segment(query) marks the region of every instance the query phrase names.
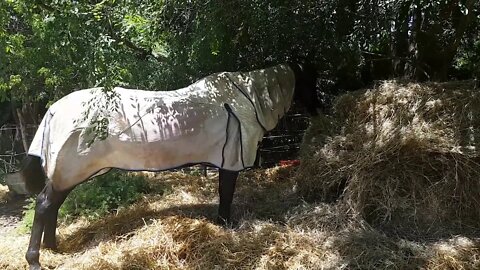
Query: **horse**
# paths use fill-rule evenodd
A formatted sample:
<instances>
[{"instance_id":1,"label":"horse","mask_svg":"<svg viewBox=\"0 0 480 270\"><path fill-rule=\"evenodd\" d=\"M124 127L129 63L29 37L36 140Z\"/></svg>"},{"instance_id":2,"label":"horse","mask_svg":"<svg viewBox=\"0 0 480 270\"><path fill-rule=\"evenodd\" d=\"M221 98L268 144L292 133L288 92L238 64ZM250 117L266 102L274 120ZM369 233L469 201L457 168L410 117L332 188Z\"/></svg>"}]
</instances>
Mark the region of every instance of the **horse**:
<instances>
[{"instance_id":1,"label":"horse","mask_svg":"<svg viewBox=\"0 0 480 270\"><path fill-rule=\"evenodd\" d=\"M290 107L293 101L301 103L313 117L321 107L317 94L317 71L313 65L290 63L246 72L224 72L216 73L199 80L191 85L174 91L161 92L114 88L108 100L100 98L105 92L100 87L72 92L50 106L35 135L20 172L27 189L32 193L37 194L34 218L29 245L25 257L31 269L41 269L39 261L42 234L44 247L53 249L57 247L56 234L58 210L74 187L93 177L107 172L111 169L159 171L198 164L216 167L219 171L219 202L217 222L225 226L231 223L230 211L239 172L254 165L258 145L266 131L272 130ZM105 136L100 139L96 137L99 122L103 123ZM108 102L115 105L109 107Z\"/></svg>"}]
</instances>

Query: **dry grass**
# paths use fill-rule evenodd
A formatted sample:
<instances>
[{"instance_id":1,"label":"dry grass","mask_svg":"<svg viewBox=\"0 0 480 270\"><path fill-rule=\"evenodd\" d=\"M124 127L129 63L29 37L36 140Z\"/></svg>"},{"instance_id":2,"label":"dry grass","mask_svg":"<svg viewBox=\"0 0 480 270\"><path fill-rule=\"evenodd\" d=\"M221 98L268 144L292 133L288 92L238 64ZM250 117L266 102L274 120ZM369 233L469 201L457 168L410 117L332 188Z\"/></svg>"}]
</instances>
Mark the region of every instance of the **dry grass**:
<instances>
[{"instance_id":1,"label":"dry grass","mask_svg":"<svg viewBox=\"0 0 480 270\"><path fill-rule=\"evenodd\" d=\"M427 261L426 267L433 270L448 269L480 269L480 243L464 237L454 237L445 241L441 241L433 245L431 252L435 254Z\"/></svg>"},{"instance_id":2,"label":"dry grass","mask_svg":"<svg viewBox=\"0 0 480 270\"><path fill-rule=\"evenodd\" d=\"M248 171L241 174L235 198L233 218L238 222L232 229L213 224L217 209L216 174L207 178L181 173L150 174L153 190L161 192L149 194L142 201L99 220L93 221L81 220L60 226L60 253L42 250L41 263L48 269L431 269L480 269L480 236L468 232L468 225L477 224L479 215L477 200L480 190L478 182L477 147L478 120L466 117L480 108L473 106L479 98L467 83L448 85L423 85L388 82L372 90L343 95L337 102L335 116L316 119L306 137L301 166L297 168L287 167ZM28 241L27 235L5 235L0 244L0 269L25 269L23 257ZM459 228L455 237L446 234L451 228Z\"/></svg>"},{"instance_id":3,"label":"dry grass","mask_svg":"<svg viewBox=\"0 0 480 270\"><path fill-rule=\"evenodd\" d=\"M142 201L97 221L78 220L70 225L63 224L59 229L60 241L59 253L42 249L41 262L46 269L422 269L440 269L439 265L448 265L455 269L474 269L467 266L478 265L478 242L464 238L449 245L451 252L441 248L445 241L419 242L388 237L346 211L342 204L306 203L295 196L294 177L297 170L290 168L275 168L267 170L250 171L241 175L236 198L234 218L239 222L234 228L226 228L215 225L212 221L216 211L216 177L205 178L177 173L161 174L154 179L158 189L172 189L168 193L161 195L151 194ZM6 235L0 243L0 269L26 269L23 257L28 241L28 235ZM283 194L284 198L279 198L279 194Z\"/></svg>"},{"instance_id":4,"label":"dry grass","mask_svg":"<svg viewBox=\"0 0 480 270\"><path fill-rule=\"evenodd\" d=\"M419 84L396 82L383 82L372 90L361 91L341 96L335 104L335 116L322 118L313 123L304 145L302 165L297 179L300 193L308 199L330 201L340 196L349 211L359 215L374 224L423 233L428 230L432 234L441 224L452 227L478 227L480 223L480 157L478 152L480 144L480 98L480 93L471 82L436 84Z\"/></svg>"},{"instance_id":5,"label":"dry grass","mask_svg":"<svg viewBox=\"0 0 480 270\"><path fill-rule=\"evenodd\" d=\"M60 226L60 253L42 250L41 262L44 267L66 269L302 269L317 269L333 255L328 251L320 249L325 236L318 232L305 230L292 219L281 222L268 219L281 211L287 216L288 208L273 211L269 208L277 206L298 207L292 211L302 211L303 207L295 204L292 200L282 201L277 194L292 194L292 168L275 168L267 170L246 172L239 181L237 202L246 208L243 213L234 213L239 222L235 229L220 227L211 222L216 212L216 179L210 179L178 173L162 174L157 177L157 188L164 189L167 185L172 191L165 196L150 195L142 201L107 217L93 222L80 219L73 224ZM6 256L0 257L0 267L7 269L20 269L26 267L23 256L27 243L27 237L11 235L6 240L10 242L8 246L0 244L0 253ZM257 210L256 204L264 199L267 204Z\"/></svg>"}]
</instances>

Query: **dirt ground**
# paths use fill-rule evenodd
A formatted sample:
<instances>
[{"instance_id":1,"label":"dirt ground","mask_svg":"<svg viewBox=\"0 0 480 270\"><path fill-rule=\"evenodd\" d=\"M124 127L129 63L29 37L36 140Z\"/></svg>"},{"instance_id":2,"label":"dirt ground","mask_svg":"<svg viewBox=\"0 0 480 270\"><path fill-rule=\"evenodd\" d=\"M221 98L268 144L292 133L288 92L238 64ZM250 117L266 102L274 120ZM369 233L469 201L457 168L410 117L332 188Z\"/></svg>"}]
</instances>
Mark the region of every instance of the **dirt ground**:
<instances>
[{"instance_id":1,"label":"dirt ground","mask_svg":"<svg viewBox=\"0 0 480 270\"><path fill-rule=\"evenodd\" d=\"M21 196L9 194L6 195L7 199L0 204L0 238L5 235L9 234L18 227L20 221L22 217L23 208L27 203L27 199L25 196Z\"/></svg>"}]
</instances>

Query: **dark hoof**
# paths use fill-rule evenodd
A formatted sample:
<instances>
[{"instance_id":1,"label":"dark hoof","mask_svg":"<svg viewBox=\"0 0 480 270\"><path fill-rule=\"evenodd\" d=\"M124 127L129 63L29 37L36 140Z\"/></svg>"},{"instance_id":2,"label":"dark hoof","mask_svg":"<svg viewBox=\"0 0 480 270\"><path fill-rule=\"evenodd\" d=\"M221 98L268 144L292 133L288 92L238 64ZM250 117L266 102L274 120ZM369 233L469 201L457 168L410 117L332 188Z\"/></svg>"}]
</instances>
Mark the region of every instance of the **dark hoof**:
<instances>
[{"instance_id":1,"label":"dark hoof","mask_svg":"<svg viewBox=\"0 0 480 270\"><path fill-rule=\"evenodd\" d=\"M29 269L32 270L41 270L41 266L39 262L39 252L33 251L27 251L26 255L25 257L29 265Z\"/></svg>"}]
</instances>

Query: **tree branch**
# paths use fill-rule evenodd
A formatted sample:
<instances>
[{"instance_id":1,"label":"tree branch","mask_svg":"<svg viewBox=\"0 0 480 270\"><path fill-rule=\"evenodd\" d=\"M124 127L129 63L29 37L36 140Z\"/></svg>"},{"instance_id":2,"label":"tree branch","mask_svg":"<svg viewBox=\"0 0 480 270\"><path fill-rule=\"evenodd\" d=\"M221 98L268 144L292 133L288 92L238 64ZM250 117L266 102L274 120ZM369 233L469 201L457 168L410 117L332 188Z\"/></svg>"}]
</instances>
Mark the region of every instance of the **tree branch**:
<instances>
[{"instance_id":1,"label":"tree branch","mask_svg":"<svg viewBox=\"0 0 480 270\"><path fill-rule=\"evenodd\" d=\"M407 57L392 56L381 54L365 51L361 51L362 54L378 57L379 58L369 59L371 61L391 60L401 60L411 64L421 71L428 79L430 79L430 75L427 73L425 69L421 67L420 63L416 63L409 58Z\"/></svg>"},{"instance_id":2,"label":"tree branch","mask_svg":"<svg viewBox=\"0 0 480 270\"><path fill-rule=\"evenodd\" d=\"M47 10L45 11L53 12L58 11L57 9L46 4L41 2L42 1L36 1L35 3L42 9Z\"/></svg>"},{"instance_id":3,"label":"tree branch","mask_svg":"<svg viewBox=\"0 0 480 270\"><path fill-rule=\"evenodd\" d=\"M455 36L454 40L450 46L448 48L448 52L452 54L455 54L468 27L474 14L473 8L475 1L476 0L467 0L466 4L465 5L467 9L468 13L468 14L460 16L458 24L455 30Z\"/></svg>"},{"instance_id":4,"label":"tree branch","mask_svg":"<svg viewBox=\"0 0 480 270\"><path fill-rule=\"evenodd\" d=\"M117 31L115 31L114 27L110 20L110 19L107 18L106 23L107 23L108 35L119 43L123 43L126 47L135 52L138 56L139 57L144 60L148 58L149 57L153 58L159 62L166 62L167 58L166 57L154 55L152 49L146 49L139 46L135 44L130 40L119 35Z\"/></svg>"},{"instance_id":5,"label":"tree branch","mask_svg":"<svg viewBox=\"0 0 480 270\"><path fill-rule=\"evenodd\" d=\"M161 56L157 56L153 54L152 49L146 49L139 46L135 44L130 40L123 37L116 32L109 18L107 17L105 21L107 25L108 32L107 34L112 38L119 43L122 43L128 48L134 52L142 59L146 59L149 57L156 59L159 62L166 62L168 58ZM62 12L56 8L36 0L36 3L40 8L49 12Z\"/></svg>"}]
</instances>

